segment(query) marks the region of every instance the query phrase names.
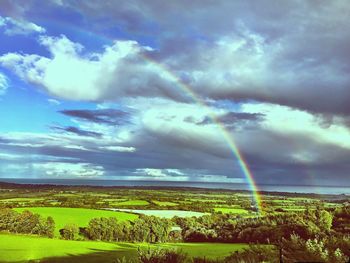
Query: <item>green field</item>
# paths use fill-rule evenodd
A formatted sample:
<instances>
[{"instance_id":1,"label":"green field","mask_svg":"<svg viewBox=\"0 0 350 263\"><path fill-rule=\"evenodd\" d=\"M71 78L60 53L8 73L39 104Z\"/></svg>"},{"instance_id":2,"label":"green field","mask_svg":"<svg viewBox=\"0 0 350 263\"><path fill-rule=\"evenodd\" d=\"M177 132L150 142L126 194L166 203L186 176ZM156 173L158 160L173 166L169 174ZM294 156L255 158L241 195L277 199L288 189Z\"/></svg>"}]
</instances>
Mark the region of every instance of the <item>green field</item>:
<instances>
[{"instance_id":1,"label":"green field","mask_svg":"<svg viewBox=\"0 0 350 263\"><path fill-rule=\"evenodd\" d=\"M0 199L0 202L32 202L41 201L45 199L43 198L10 198L8 199Z\"/></svg>"},{"instance_id":2,"label":"green field","mask_svg":"<svg viewBox=\"0 0 350 263\"><path fill-rule=\"evenodd\" d=\"M59 235L59 229L63 228L67 224L75 224L80 227L87 226L88 222L93 218L100 217L116 217L119 221L134 220L139 216L130 213L101 210L93 209L73 208L49 207L28 207L24 208L15 208L14 210L21 212L25 210L28 210L34 213L37 213L45 217L51 216L54 219L56 227L56 235Z\"/></svg>"},{"instance_id":3,"label":"green field","mask_svg":"<svg viewBox=\"0 0 350 263\"><path fill-rule=\"evenodd\" d=\"M221 203L225 202L225 200L213 199L208 199L194 198L190 198L192 199L187 199L187 201L194 202L201 202L216 203Z\"/></svg>"},{"instance_id":4,"label":"green field","mask_svg":"<svg viewBox=\"0 0 350 263\"><path fill-rule=\"evenodd\" d=\"M116 251L120 248L116 244L100 242L76 241L71 241L55 239L50 239L30 236L10 235L0 235L0 262L19 262L57 257L64 257L69 255L76 256L91 253L98 250L105 251Z\"/></svg>"},{"instance_id":5,"label":"green field","mask_svg":"<svg viewBox=\"0 0 350 263\"><path fill-rule=\"evenodd\" d=\"M246 210L241 208L231 208L221 207L217 207L219 208L214 208L214 211L217 212L227 213L238 214L247 214L250 212Z\"/></svg>"},{"instance_id":6,"label":"green field","mask_svg":"<svg viewBox=\"0 0 350 263\"><path fill-rule=\"evenodd\" d=\"M131 200L127 201L115 203L115 205L124 206L144 206L149 205L149 202L148 202L144 200Z\"/></svg>"},{"instance_id":7,"label":"green field","mask_svg":"<svg viewBox=\"0 0 350 263\"><path fill-rule=\"evenodd\" d=\"M137 254L137 248L140 246L144 248L148 247L148 244L120 243L90 242L92 241L70 241L30 236L18 235L0 235L0 262L18 262L30 260L42 260L41 262L49 261L64 262L82 262L86 263L93 262L115 262L116 258L135 258ZM193 257L201 257L205 255L208 258L224 257L235 251L241 250L248 246L244 244L231 244L209 243L170 243L166 244L152 245L152 247L173 248L177 248Z\"/></svg>"},{"instance_id":8,"label":"green field","mask_svg":"<svg viewBox=\"0 0 350 263\"><path fill-rule=\"evenodd\" d=\"M159 206L176 206L179 204L171 202L161 201L152 200L153 203Z\"/></svg>"},{"instance_id":9,"label":"green field","mask_svg":"<svg viewBox=\"0 0 350 263\"><path fill-rule=\"evenodd\" d=\"M77 194L67 193L60 193L58 194L53 195L56 197L77 197L78 195Z\"/></svg>"}]
</instances>

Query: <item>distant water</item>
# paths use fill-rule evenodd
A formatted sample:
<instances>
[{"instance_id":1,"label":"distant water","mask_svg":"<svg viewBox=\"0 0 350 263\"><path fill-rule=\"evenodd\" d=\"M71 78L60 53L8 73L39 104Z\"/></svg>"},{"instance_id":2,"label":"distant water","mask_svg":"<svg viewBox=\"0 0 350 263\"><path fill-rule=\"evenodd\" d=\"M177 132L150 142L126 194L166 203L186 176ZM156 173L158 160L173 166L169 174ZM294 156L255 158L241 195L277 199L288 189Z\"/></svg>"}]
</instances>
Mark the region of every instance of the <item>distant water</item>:
<instances>
[{"instance_id":1,"label":"distant water","mask_svg":"<svg viewBox=\"0 0 350 263\"><path fill-rule=\"evenodd\" d=\"M128 209L124 209L110 208L106 208L106 210L117 211L125 212L129 212L138 214L142 214L150 216L154 216L166 218L173 218L174 216L183 217L183 218L188 217L199 217L209 213L204 213L191 211L175 210L148 210Z\"/></svg>"},{"instance_id":2,"label":"distant water","mask_svg":"<svg viewBox=\"0 0 350 263\"><path fill-rule=\"evenodd\" d=\"M101 186L118 186L131 187L135 186L170 187L192 187L214 189L243 190L250 190L249 185L246 184L230 183L202 182L185 182L163 181L138 181L116 180L74 179L16 179L0 178L0 182L16 183L23 184L42 184L65 185L78 185ZM259 185L259 190L262 191L278 192L305 193L328 194L343 194L350 195L350 187L348 186L343 187L331 186L322 186L278 185L270 185L267 184L263 185Z\"/></svg>"}]
</instances>

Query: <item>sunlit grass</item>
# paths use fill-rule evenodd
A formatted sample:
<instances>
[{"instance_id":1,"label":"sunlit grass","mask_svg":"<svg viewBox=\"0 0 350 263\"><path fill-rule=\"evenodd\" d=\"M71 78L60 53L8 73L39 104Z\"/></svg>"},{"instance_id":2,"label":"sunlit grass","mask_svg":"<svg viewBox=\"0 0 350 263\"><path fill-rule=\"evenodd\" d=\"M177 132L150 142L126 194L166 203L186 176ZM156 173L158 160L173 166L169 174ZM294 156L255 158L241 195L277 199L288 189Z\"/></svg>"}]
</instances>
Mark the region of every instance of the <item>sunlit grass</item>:
<instances>
[{"instance_id":1,"label":"sunlit grass","mask_svg":"<svg viewBox=\"0 0 350 263\"><path fill-rule=\"evenodd\" d=\"M240 208L230 208L222 207L218 207L213 209L215 210L213 211L218 212L234 214L248 214L249 212L248 210Z\"/></svg>"},{"instance_id":2,"label":"sunlit grass","mask_svg":"<svg viewBox=\"0 0 350 263\"><path fill-rule=\"evenodd\" d=\"M132 221L139 217L138 216L130 213L101 210L94 209L74 208L48 207L27 207L25 208L15 208L14 210L21 212L21 211L28 210L34 213L37 213L45 217L51 216L54 219L56 227L56 235L59 236L59 229L63 228L67 224L75 224L80 227L87 226L89 222L92 218L101 217L116 217L120 221L124 221L128 220Z\"/></svg>"},{"instance_id":3,"label":"sunlit grass","mask_svg":"<svg viewBox=\"0 0 350 263\"><path fill-rule=\"evenodd\" d=\"M51 258L61 258L61 262L71 262L70 258L76 259L76 262L96 262L88 260L97 256L96 253L99 254L99 262L115 262L116 258L120 257L133 258L137 257L137 247L145 248L151 247L152 248L174 248L182 251L192 257L221 258L228 256L232 252L241 250L247 247L247 244L233 244L211 243L170 243L151 245L144 243L124 243L126 242L113 243L86 241L70 241L55 239L51 239L33 236L15 235L0 235L0 262L20 262L32 260L39 260ZM84 257L77 257L79 255Z\"/></svg>"},{"instance_id":4,"label":"sunlit grass","mask_svg":"<svg viewBox=\"0 0 350 263\"><path fill-rule=\"evenodd\" d=\"M179 204L172 202L160 201L152 200L153 203L159 206L176 206Z\"/></svg>"},{"instance_id":5,"label":"sunlit grass","mask_svg":"<svg viewBox=\"0 0 350 263\"><path fill-rule=\"evenodd\" d=\"M149 205L149 202L148 202L144 200L128 200L130 201L126 201L115 203L114 204L114 205L125 206L144 206Z\"/></svg>"}]
</instances>

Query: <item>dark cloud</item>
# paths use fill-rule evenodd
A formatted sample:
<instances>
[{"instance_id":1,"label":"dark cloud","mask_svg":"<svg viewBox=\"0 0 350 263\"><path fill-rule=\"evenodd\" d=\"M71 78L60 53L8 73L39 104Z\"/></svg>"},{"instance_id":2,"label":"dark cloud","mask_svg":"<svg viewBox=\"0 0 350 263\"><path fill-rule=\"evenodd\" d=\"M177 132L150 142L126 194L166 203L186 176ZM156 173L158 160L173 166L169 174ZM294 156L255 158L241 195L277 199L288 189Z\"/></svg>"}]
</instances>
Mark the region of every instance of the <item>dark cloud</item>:
<instances>
[{"instance_id":1,"label":"dark cloud","mask_svg":"<svg viewBox=\"0 0 350 263\"><path fill-rule=\"evenodd\" d=\"M248 125L252 126L257 124L261 121L263 120L264 114L258 113L254 113L234 112L229 112L223 115L217 116L216 115L216 120L221 124L229 128L236 128L244 126L247 128ZM215 124L213 121L212 117L208 116L205 116L202 120L198 121L197 121L192 117L185 117L184 121L198 125L202 125Z\"/></svg>"},{"instance_id":2,"label":"dark cloud","mask_svg":"<svg viewBox=\"0 0 350 263\"><path fill-rule=\"evenodd\" d=\"M59 162L80 163L87 163L95 167L102 167L108 176L112 176L124 170L131 171L144 168L192 170L192 175L188 176L194 180L203 171L208 174L224 175L230 178L244 177L236 158L227 144L220 136L216 139L206 136L201 136L185 129L163 130L152 130L144 128L134 133L132 141L121 146L136 147L136 152L122 152L106 150L101 150L100 146L110 146L111 143L101 138L87 137L91 139L78 140L74 137L69 137L58 134L40 137L27 134L20 137L12 136L3 139L0 145L1 152L21 155L21 164L27 163L31 164L47 162L48 159L53 158ZM350 150L333 144L323 143L316 138L300 134L285 134L275 133L261 128L257 130L245 130L235 134L235 139L241 152L253 173L255 180L259 183L283 184L289 183L310 184L310 179L319 184L330 183L346 183L349 166ZM70 147L78 144L81 148ZM129 171L125 176L131 176Z\"/></svg>"},{"instance_id":3,"label":"dark cloud","mask_svg":"<svg viewBox=\"0 0 350 263\"><path fill-rule=\"evenodd\" d=\"M110 25L121 24L124 30L144 34L153 33L158 30L157 37L159 48L150 54L159 62L167 65L180 76L186 71L190 80L195 73L202 72L208 79L194 78L188 83L203 97L210 97L216 99L251 100L264 101L298 108L313 112L346 115L350 114L349 100L350 96L350 67L349 52L350 33L346 30L350 8L346 1L307 1L293 0L278 6L274 1L246 1L242 2L232 1L184 1L168 2L158 1L146 2L134 0L120 7L113 1L98 2L90 1L78 1L72 4L65 0L65 5L77 10L91 19L98 19L102 16L110 21ZM229 48L239 41L243 41L241 48L234 50ZM221 41L226 41L227 48L220 49Z\"/></svg>"},{"instance_id":4,"label":"dark cloud","mask_svg":"<svg viewBox=\"0 0 350 263\"><path fill-rule=\"evenodd\" d=\"M127 112L121 110L111 109L102 109L98 110L66 110L58 111L61 113L67 116L77 118L86 121L110 125L122 125L130 123L130 114Z\"/></svg>"},{"instance_id":5,"label":"dark cloud","mask_svg":"<svg viewBox=\"0 0 350 263\"><path fill-rule=\"evenodd\" d=\"M83 19L76 19L76 26L104 34L111 38L118 38L122 35L139 42L137 46L151 45L153 49L138 51L107 77L102 69L98 83L108 80L107 90L92 84L99 96L93 100L88 96L75 99L98 101L140 97L146 98L163 97L179 101L188 101L181 97L183 92L164 69L170 70L171 75L176 75L202 99L214 101L228 100L236 102L269 102L309 111L323 130L315 133L320 137L310 135L308 130L299 133L283 128L285 123L280 123L280 131L269 130L268 124L259 125L265 117L261 112L256 114L231 112L218 117L219 121L228 127L254 175L255 180L259 183L304 183L317 184L348 183L350 150L336 140L331 143L323 140L323 135L332 141L332 136L322 134L334 125L348 123L350 112L350 33L348 29L350 5L343 0L327 1L290 0L279 5L273 0L252 1L203 0L187 1L152 1L130 0L121 5L112 0L100 1L62 1L50 1L50 8L56 8L71 14L79 13ZM204 170L208 173L226 175L230 177L243 177L242 172L232 151L224 140L210 132L211 119L207 116L199 120L193 116L183 120L198 125L191 131L170 125L154 125L154 130L141 122L124 145L115 146L135 147L135 151L123 152L110 148L101 148L112 145L98 132L85 130L75 127L62 127L55 129L84 136L75 142L57 135L56 142L49 138L28 138L24 139L0 138L0 148L10 152L31 155L51 156L57 158L68 157L103 168L111 174L115 174L122 169L132 171L139 168ZM122 110L104 109L100 110L64 110L59 112L67 116L89 122L110 126L130 124L133 114ZM38 18L44 14L35 6L39 1L29 0L22 7L15 1L4 1L3 15L24 16L29 22L31 14ZM164 116L162 121L176 121L176 111L174 115ZM56 96L64 94L66 99L71 99L71 94L65 91ZM145 54L155 62L148 64ZM77 82L86 92L91 90ZM209 128L202 134L196 130ZM33 73L30 67L24 71ZM42 73L41 62L38 72Z\"/></svg>"},{"instance_id":6,"label":"dark cloud","mask_svg":"<svg viewBox=\"0 0 350 263\"><path fill-rule=\"evenodd\" d=\"M96 137L98 138L102 136L102 133L97 132L89 131L84 130L77 127L71 126L66 127L52 126L51 128L55 130L68 132L71 133L81 136Z\"/></svg>"},{"instance_id":7,"label":"dark cloud","mask_svg":"<svg viewBox=\"0 0 350 263\"><path fill-rule=\"evenodd\" d=\"M134 39L146 40L147 44L152 43L155 48L147 54L158 63L163 64L179 77L185 76L187 83L203 98L264 101L298 108L312 112L331 114L350 115L350 108L348 102L350 95L350 60L348 55L350 51L350 33L347 29L350 5L344 0L325 1L310 1L292 0L278 6L273 0L252 1L203 0L199 1L149 1L132 0L121 5L112 0L102 1L49 1L45 9L58 9L78 13L85 18L75 22L80 27L99 33L107 34L111 38L120 37L114 32L120 32ZM109 85L113 87L118 86L124 91L119 93L113 88L106 94L102 94L98 99L118 98L122 96L168 97L177 100L185 100L170 87L174 84L156 76L161 75L153 72L149 78L139 78L148 74L137 68L144 62L142 59L117 70L123 72ZM29 0L22 6L16 1L5 1L4 6L9 14L15 11L25 17L35 14L40 17L42 13L35 8L39 1ZM122 76L128 76L125 81L115 84ZM129 79L134 79L137 83L131 85ZM240 47L232 48L239 43Z\"/></svg>"}]
</instances>

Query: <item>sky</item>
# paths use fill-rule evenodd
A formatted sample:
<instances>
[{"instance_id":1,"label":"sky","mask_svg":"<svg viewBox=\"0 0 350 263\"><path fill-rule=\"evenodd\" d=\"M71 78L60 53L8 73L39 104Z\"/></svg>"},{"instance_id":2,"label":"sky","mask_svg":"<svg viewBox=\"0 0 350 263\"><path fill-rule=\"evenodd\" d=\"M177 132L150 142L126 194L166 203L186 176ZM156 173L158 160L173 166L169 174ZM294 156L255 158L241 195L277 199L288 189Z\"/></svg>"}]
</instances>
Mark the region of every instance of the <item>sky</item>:
<instances>
[{"instance_id":1,"label":"sky","mask_svg":"<svg viewBox=\"0 0 350 263\"><path fill-rule=\"evenodd\" d=\"M289 0L277 5L275 1L181 0L176 1L50 0L0 0L0 178L55 178L180 181L248 183L237 156L232 151L223 133L223 128L239 150L257 184L330 185L349 185L350 157L350 31L348 25L350 17L350 6L346 0Z\"/></svg>"}]
</instances>

